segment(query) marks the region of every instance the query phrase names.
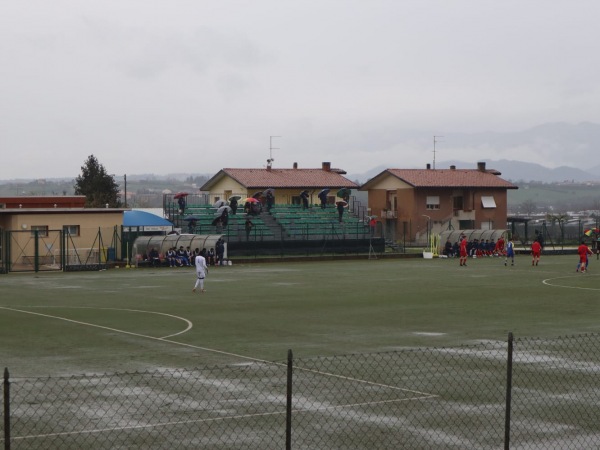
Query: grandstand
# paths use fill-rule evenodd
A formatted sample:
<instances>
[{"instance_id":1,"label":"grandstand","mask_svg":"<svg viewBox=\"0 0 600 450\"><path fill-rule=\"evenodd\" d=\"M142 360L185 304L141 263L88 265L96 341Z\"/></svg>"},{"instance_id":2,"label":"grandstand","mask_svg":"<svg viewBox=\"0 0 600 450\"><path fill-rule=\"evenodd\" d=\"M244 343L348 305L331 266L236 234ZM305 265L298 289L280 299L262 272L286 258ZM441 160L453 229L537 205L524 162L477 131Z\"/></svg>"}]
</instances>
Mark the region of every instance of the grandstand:
<instances>
[{"instance_id":1,"label":"grandstand","mask_svg":"<svg viewBox=\"0 0 600 450\"><path fill-rule=\"evenodd\" d=\"M372 237L365 214L365 208L352 199L344 214L341 223L335 205L328 205L325 209L315 204L304 210L301 205L285 204L274 204L270 211L263 210L260 214L247 214L240 208L236 214L229 214L226 227L215 223L218 207L214 205L204 203L201 194L196 199L194 194L189 194L187 205L182 215L175 200L167 193L164 204L165 215L184 233L207 235L222 235L227 244L230 255L248 254L249 251L256 255L257 249L256 243L261 243L261 253L283 252L287 253L308 252L311 247L313 251L322 252L324 248L339 248L341 252L368 251L373 241L379 241L380 252L384 247L383 236ZM248 216L254 225L249 238L247 238L244 224Z\"/></svg>"}]
</instances>

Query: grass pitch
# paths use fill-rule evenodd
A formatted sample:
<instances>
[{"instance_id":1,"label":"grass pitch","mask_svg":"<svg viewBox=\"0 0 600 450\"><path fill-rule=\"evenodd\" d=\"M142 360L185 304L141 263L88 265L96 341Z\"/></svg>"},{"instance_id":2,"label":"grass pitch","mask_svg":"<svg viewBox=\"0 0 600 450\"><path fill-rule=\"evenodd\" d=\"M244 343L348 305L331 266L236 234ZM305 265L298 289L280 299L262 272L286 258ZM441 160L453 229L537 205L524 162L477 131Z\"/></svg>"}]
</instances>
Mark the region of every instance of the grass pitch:
<instances>
[{"instance_id":1,"label":"grass pitch","mask_svg":"<svg viewBox=\"0 0 600 450\"><path fill-rule=\"evenodd\" d=\"M518 337L550 337L600 331L599 315L600 265L593 258L588 274L575 273L577 256L543 256L539 266L532 267L529 257L518 256L514 268L497 258L469 259L467 268L459 267L457 259L415 259L342 261L338 262L243 264L210 269L204 294L191 294L196 275L192 268L119 269L97 272L20 274L0 275L0 362L15 377L117 372L200 366L258 360L283 361L290 348L298 358L395 350L410 347L441 347L485 341L505 341L510 330Z\"/></svg>"}]
</instances>

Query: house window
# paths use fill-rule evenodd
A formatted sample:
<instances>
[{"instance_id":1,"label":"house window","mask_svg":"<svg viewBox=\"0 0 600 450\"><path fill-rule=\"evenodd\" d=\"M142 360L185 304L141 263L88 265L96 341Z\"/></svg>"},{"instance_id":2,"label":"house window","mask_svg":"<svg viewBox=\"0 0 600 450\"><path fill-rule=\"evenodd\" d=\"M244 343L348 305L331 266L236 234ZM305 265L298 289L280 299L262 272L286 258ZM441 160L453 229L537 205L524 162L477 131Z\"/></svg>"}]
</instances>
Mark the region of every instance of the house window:
<instances>
[{"instance_id":1,"label":"house window","mask_svg":"<svg viewBox=\"0 0 600 450\"><path fill-rule=\"evenodd\" d=\"M482 199L482 204L483 208L496 208L496 204L493 196L482 196L481 201Z\"/></svg>"},{"instance_id":2,"label":"house window","mask_svg":"<svg viewBox=\"0 0 600 450\"><path fill-rule=\"evenodd\" d=\"M63 230L66 235L73 236L80 236L80 226L78 225L65 225L64 227L63 225Z\"/></svg>"},{"instance_id":3,"label":"house window","mask_svg":"<svg viewBox=\"0 0 600 450\"><path fill-rule=\"evenodd\" d=\"M453 197L453 209L456 210L462 210L464 209L463 202L463 197L461 196L456 196L458 197Z\"/></svg>"},{"instance_id":4,"label":"house window","mask_svg":"<svg viewBox=\"0 0 600 450\"><path fill-rule=\"evenodd\" d=\"M426 201L426 209L431 210L435 210L440 209L440 205L439 196L427 196Z\"/></svg>"},{"instance_id":5,"label":"house window","mask_svg":"<svg viewBox=\"0 0 600 450\"><path fill-rule=\"evenodd\" d=\"M47 225L43 226L39 225L32 225L31 228L31 236L35 236L37 230L37 232L38 236L43 237L47 237L48 235L48 227Z\"/></svg>"}]
</instances>

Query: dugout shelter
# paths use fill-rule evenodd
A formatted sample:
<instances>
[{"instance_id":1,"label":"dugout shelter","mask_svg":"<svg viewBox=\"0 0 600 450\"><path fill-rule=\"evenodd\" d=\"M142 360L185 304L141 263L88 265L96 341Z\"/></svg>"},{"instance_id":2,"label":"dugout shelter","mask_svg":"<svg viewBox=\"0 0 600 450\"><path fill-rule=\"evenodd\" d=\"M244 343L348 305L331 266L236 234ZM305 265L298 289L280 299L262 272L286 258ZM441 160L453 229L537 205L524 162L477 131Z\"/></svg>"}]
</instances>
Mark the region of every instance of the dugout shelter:
<instances>
[{"instance_id":1,"label":"dugout shelter","mask_svg":"<svg viewBox=\"0 0 600 450\"><path fill-rule=\"evenodd\" d=\"M462 235L466 236L467 241L471 241L476 239L480 241L491 240L497 241L501 236L506 240L509 234L508 230L504 229L468 229L466 230L447 230L440 233L440 238L439 243L442 248L448 239L454 244L455 242L459 242Z\"/></svg>"},{"instance_id":2,"label":"dugout shelter","mask_svg":"<svg viewBox=\"0 0 600 450\"><path fill-rule=\"evenodd\" d=\"M153 248L158 251L161 261L163 261L168 250L173 247L178 248L182 246L185 248L189 247L192 251L198 248L199 250L206 249L215 249L217 240L224 236L220 234L207 235L187 234L170 234L165 236L143 236L137 237L132 246L132 253L136 267L144 263L148 260L148 255ZM224 243L225 247L224 258L227 259L227 243Z\"/></svg>"}]
</instances>

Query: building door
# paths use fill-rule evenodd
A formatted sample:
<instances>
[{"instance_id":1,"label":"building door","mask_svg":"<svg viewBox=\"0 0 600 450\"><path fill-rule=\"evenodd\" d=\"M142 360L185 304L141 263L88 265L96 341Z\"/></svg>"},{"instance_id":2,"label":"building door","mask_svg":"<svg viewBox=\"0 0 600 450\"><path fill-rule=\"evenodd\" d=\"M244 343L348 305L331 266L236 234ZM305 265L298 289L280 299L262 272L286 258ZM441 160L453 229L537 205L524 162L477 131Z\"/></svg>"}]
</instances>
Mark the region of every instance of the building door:
<instances>
[{"instance_id":1,"label":"building door","mask_svg":"<svg viewBox=\"0 0 600 450\"><path fill-rule=\"evenodd\" d=\"M392 211L397 212L397 192L394 190L388 190L386 193L386 208L388 211Z\"/></svg>"}]
</instances>

